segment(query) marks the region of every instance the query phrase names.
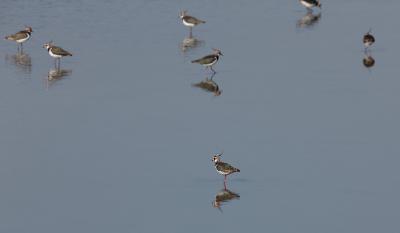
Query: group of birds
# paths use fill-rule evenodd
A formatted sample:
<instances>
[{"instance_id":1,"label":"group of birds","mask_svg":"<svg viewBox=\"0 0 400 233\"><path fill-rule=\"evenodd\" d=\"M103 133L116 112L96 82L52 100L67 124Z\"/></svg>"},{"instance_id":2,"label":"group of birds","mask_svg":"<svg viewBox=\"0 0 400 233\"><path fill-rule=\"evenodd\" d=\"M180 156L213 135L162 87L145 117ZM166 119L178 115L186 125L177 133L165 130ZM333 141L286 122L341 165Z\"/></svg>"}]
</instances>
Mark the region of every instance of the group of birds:
<instances>
[{"instance_id":1,"label":"group of birds","mask_svg":"<svg viewBox=\"0 0 400 233\"><path fill-rule=\"evenodd\" d=\"M6 36L5 37L6 40L13 41L17 43L17 52L21 54L23 53L23 43L30 39L33 31L31 26L25 26L25 29L13 34ZM71 56L73 55L69 52L60 47L54 45L52 41L49 42L44 44L43 48L47 49L48 52L51 57L55 58L55 66L59 71L60 67L60 59L67 56Z\"/></svg>"},{"instance_id":2,"label":"group of birds","mask_svg":"<svg viewBox=\"0 0 400 233\"><path fill-rule=\"evenodd\" d=\"M220 174L224 176L224 187L226 191L226 184L227 176L233 173L240 172L240 169L236 168L228 163L222 162L221 157L222 153L218 154L215 154L212 158L216 171ZM223 55L219 49L213 49L214 53L192 61L192 63L198 63L210 69L215 75L216 71L213 69L213 65L220 59L218 58ZM189 35L190 39L192 36L192 31L195 26L206 23L205 21L196 18L187 14L187 11L182 11L180 15L183 25L187 26L190 30ZM318 0L298 0L304 6L305 6L308 12L312 12L313 8L317 7L321 9L323 4ZM369 47L375 42L375 38L371 33L371 28L363 37L363 42L365 49L366 54L369 50ZM197 86L205 88L206 83L202 82L203 83L196 84Z\"/></svg>"},{"instance_id":3,"label":"group of birds","mask_svg":"<svg viewBox=\"0 0 400 233\"><path fill-rule=\"evenodd\" d=\"M223 56L221 50L213 48L213 53L205 56L201 58L194 60L190 61L193 63L197 63L202 65L206 67L206 69L209 68L215 75L216 71L213 69L213 65L216 64L220 57L221 56ZM193 28L194 27L200 24L204 24L206 22L203 20L201 20L195 17L188 15L186 10L182 11L181 11L180 15L180 19L182 20L183 25L189 27L189 38L192 38L193 36L192 32Z\"/></svg>"},{"instance_id":4,"label":"group of birds","mask_svg":"<svg viewBox=\"0 0 400 233\"><path fill-rule=\"evenodd\" d=\"M227 192L226 185L227 176L233 173L239 172L241 170L221 160L222 153L213 155L212 160L216 170L220 174L224 176L224 188ZM25 29L11 35L5 37L6 40L17 42L17 49L18 53L23 53L23 43L30 39L33 31L31 27L26 26ZM60 58L73 55L60 47L54 45L52 41L49 42L44 44L43 46L48 52L51 57L55 58L55 67L60 70ZM217 63L221 56L223 55L220 49L213 49L213 53L198 59L193 60L190 62L200 64L208 68L215 74L217 72L213 69L213 65ZM203 21L187 14L187 10L180 13L180 18L185 26L189 27L189 38L192 38L192 31L195 26L206 23ZM368 54L369 48L376 41L370 30L363 36L363 42L365 49L365 53ZM321 8L322 5L319 0L299 0L302 5L306 7L307 11L312 11L312 8L316 7ZM371 56L364 59L364 65L373 65L374 61ZM216 85L211 88L216 95L220 95L222 93ZM200 83L199 86L208 84L206 83ZM238 197L238 195L230 194L234 197ZM224 193L225 197L228 194Z\"/></svg>"}]
</instances>

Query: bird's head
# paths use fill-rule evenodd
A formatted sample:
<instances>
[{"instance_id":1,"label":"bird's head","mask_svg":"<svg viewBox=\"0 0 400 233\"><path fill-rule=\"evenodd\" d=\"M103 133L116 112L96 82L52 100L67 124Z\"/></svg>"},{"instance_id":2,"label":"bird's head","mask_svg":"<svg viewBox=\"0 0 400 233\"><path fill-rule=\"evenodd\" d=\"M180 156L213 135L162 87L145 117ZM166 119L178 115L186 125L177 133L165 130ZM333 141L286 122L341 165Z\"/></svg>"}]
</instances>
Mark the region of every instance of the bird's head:
<instances>
[{"instance_id":1,"label":"bird's head","mask_svg":"<svg viewBox=\"0 0 400 233\"><path fill-rule=\"evenodd\" d=\"M32 27L28 26L25 25L25 31L27 31L31 33L32 31L33 33Z\"/></svg>"},{"instance_id":2,"label":"bird's head","mask_svg":"<svg viewBox=\"0 0 400 233\"><path fill-rule=\"evenodd\" d=\"M214 48L213 47L214 54L223 56L223 55L221 51L221 50Z\"/></svg>"},{"instance_id":3,"label":"bird's head","mask_svg":"<svg viewBox=\"0 0 400 233\"><path fill-rule=\"evenodd\" d=\"M50 41L48 42L43 45L43 48L49 49L52 45L53 41Z\"/></svg>"}]
</instances>

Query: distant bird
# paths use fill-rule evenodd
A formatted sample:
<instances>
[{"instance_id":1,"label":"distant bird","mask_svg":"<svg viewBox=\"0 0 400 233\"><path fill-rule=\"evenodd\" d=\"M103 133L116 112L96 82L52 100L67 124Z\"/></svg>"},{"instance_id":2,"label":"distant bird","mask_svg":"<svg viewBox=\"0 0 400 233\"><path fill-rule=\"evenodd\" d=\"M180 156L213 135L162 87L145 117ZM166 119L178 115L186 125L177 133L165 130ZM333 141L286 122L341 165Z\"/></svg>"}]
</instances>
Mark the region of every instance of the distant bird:
<instances>
[{"instance_id":1,"label":"distant bird","mask_svg":"<svg viewBox=\"0 0 400 233\"><path fill-rule=\"evenodd\" d=\"M221 161L220 156L223 154L221 153L213 156L212 160L214 163L216 169L219 174L224 175L224 185L226 190L226 182L227 176L231 174L236 172L240 172L240 169L236 168L229 164Z\"/></svg>"},{"instance_id":2,"label":"distant bird","mask_svg":"<svg viewBox=\"0 0 400 233\"><path fill-rule=\"evenodd\" d=\"M55 58L55 66L57 69L57 60L58 62L58 70L60 67L60 59L63 57L67 56L71 56L73 55L69 52L65 50L60 47L54 46L52 41L49 42L44 44L43 47L47 49L50 56L54 58Z\"/></svg>"},{"instance_id":3,"label":"distant bird","mask_svg":"<svg viewBox=\"0 0 400 233\"><path fill-rule=\"evenodd\" d=\"M27 26L25 26L25 29L18 32L14 34L6 36L5 38L6 40L15 41L18 45L18 50L19 52L21 48L21 52L22 54L23 46L23 42L27 41L31 36L31 34L33 31L31 27Z\"/></svg>"},{"instance_id":4,"label":"distant bird","mask_svg":"<svg viewBox=\"0 0 400 233\"><path fill-rule=\"evenodd\" d=\"M318 7L321 8L322 6L322 5L319 0L299 0L302 5L306 7L308 11L312 11L313 6L314 7Z\"/></svg>"},{"instance_id":5,"label":"distant bird","mask_svg":"<svg viewBox=\"0 0 400 233\"><path fill-rule=\"evenodd\" d=\"M206 67L206 68L210 67L211 70L215 73L216 73L212 66L218 61L220 56L224 56L223 55L219 49L213 49L214 53L203 57L202 58L191 61L193 63L198 63Z\"/></svg>"},{"instance_id":6,"label":"distant bird","mask_svg":"<svg viewBox=\"0 0 400 233\"><path fill-rule=\"evenodd\" d=\"M190 28L190 37L192 37L192 28L200 24L206 23L205 21L198 19L192 16L187 15L187 11L185 10L180 12L180 19L181 19L183 24L188 27Z\"/></svg>"},{"instance_id":7,"label":"distant bird","mask_svg":"<svg viewBox=\"0 0 400 233\"><path fill-rule=\"evenodd\" d=\"M375 40L374 36L370 34L371 32L371 28L363 37L363 42L366 50L367 49L375 42Z\"/></svg>"}]
</instances>

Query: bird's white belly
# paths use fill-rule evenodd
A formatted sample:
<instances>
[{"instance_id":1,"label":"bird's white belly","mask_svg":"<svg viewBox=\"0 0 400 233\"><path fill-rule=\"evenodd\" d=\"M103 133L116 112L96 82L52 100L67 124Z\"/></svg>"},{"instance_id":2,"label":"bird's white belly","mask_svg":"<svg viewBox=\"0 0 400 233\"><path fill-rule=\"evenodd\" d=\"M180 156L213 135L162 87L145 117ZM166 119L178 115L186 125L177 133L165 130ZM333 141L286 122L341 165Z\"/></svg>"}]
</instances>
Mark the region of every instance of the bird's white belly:
<instances>
[{"instance_id":1,"label":"bird's white belly","mask_svg":"<svg viewBox=\"0 0 400 233\"><path fill-rule=\"evenodd\" d=\"M304 6L308 8L312 8L314 5L305 1L300 1L300 3Z\"/></svg>"},{"instance_id":2,"label":"bird's white belly","mask_svg":"<svg viewBox=\"0 0 400 233\"><path fill-rule=\"evenodd\" d=\"M187 21L183 20L182 21L185 26L192 27L196 26L194 25L196 24L185 22Z\"/></svg>"},{"instance_id":3,"label":"bird's white belly","mask_svg":"<svg viewBox=\"0 0 400 233\"><path fill-rule=\"evenodd\" d=\"M49 55L55 58L60 58L63 56L59 55L52 53L51 48L49 51Z\"/></svg>"},{"instance_id":4,"label":"bird's white belly","mask_svg":"<svg viewBox=\"0 0 400 233\"><path fill-rule=\"evenodd\" d=\"M22 43L26 41L30 38L30 36L28 33L27 37L22 39L16 40L17 43Z\"/></svg>"},{"instance_id":5,"label":"bird's white belly","mask_svg":"<svg viewBox=\"0 0 400 233\"><path fill-rule=\"evenodd\" d=\"M217 170L218 173L222 175L227 175L229 173Z\"/></svg>"},{"instance_id":6,"label":"bird's white belly","mask_svg":"<svg viewBox=\"0 0 400 233\"><path fill-rule=\"evenodd\" d=\"M212 63L206 64L204 64L204 66L209 67L209 66L213 66L217 61L217 59L215 59Z\"/></svg>"}]
</instances>

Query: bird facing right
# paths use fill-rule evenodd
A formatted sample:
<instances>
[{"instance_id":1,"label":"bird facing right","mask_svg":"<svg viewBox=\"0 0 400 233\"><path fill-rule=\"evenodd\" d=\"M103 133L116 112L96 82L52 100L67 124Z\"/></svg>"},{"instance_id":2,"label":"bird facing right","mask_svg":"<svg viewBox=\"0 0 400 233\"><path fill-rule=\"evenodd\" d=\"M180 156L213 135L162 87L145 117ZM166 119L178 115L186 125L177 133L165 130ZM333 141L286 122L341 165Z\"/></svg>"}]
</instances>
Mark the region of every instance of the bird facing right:
<instances>
[{"instance_id":1,"label":"bird facing right","mask_svg":"<svg viewBox=\"0 0 400 233\"><path fill-rule=\"evenodd\" d=\"M25 29L18 32L14 34L6 36L5 37L6 40L15 41L18 45L18 53L20 50L21 48L21 54L23 51L23 42L27 41L31 36L31 34L33 31L31 27L27 26L25 26Z\"/></svg>"},{"instance_id":2,"label":"bird facing right","mask_svg":"<svg viewBox=\"0 0 400 233\"><path fill-rule=\"evenodd\" d=\"M220 56L224 56L223 55L221 51L222 50L217 49L213 49L214 53L203 57L202 58L191 61L193 63L198 63L206 67L206 68L210 67L210 69L214 72L212 73L216 73L214 69L211 67L219 60Z\"/></svg>"},{"instance_id":3,"label":"bird facing right","mask_svg":"<svg viewBox=\"0 0 400 233\"><path fill-rule=\"evenodd\" d=\"M314 7L318 7L321 8L322 6L322 5L319 0L299 0L302 5L306 7L308 11L312 11L313 6Z\"/></svg>"}]
</instances>

